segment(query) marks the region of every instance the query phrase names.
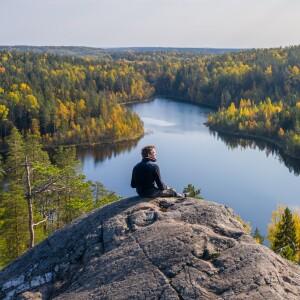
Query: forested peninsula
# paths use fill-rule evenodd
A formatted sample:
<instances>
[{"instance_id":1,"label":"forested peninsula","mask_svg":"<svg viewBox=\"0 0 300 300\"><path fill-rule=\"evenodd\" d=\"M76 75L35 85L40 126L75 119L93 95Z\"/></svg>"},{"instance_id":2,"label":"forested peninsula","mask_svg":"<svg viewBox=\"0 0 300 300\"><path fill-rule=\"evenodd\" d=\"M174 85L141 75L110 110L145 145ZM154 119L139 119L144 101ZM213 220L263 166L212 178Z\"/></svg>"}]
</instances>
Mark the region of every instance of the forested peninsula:
<instances>
[{"instance_id":1,"label":"forested peninsula","mask_svg":"<svg viewBox=\"0 0 300 300\"><path fill-rule=\"evenodd\" d=\"M268 139L283 148L286 153L300 158L299 104L300 94L300 46L284 48L249 50L219 54L204 54L193 50L179 51L175 49L146 51L130 49L121 51L104 51L100 56L65 56L53 54L4 50L0 52L0 134L3 142L14 126L25 135L29 133L40 134L44 145L92 143L134 139L143 134L143 124L136 115L120 104L145 101L156 95L160 95L209 106L220 110L209 118L208 125L213 129L236 134L255 136Z\"/></svg>"},{"instance_id":2,"label":"forested peninsula","mask_svg":"<svg viewBox=\"0 0 300 300\"><path fill-rule=\"evenodd\" d=\"M3 142L13 127L17 128L25 135L29 133L41 135L42 141L45 145L55 146L62 144L100 143L110 141L128 140L140 137L143 133L143 125L137 115L117 103L131 99L143 99L148 97L150 88L141 75L128 65L120 63L100 63L82 59L43 54L0 52L0 134ZM113 88L116 75L119 77L120 89Z\"/></svg>"}]
</instances>

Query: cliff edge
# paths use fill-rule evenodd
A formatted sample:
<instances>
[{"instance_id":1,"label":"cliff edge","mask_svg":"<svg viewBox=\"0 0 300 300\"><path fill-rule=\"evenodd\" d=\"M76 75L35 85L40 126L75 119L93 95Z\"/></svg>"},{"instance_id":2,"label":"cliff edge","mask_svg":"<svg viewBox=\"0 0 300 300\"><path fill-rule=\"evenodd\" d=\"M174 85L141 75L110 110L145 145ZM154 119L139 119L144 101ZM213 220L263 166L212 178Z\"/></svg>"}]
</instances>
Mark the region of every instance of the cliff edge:
<instances>
[{"instance_id":1,"label":"cliff edge","mask_svg":"<svg viewBox=\"0 0 300 300\"><path fill-rule=\"evenodd\" d=\"M299 299L300 291L300 268L277 255L266 247L256 243L253 238L244 232L242 224L237 220L231 209L217 203L189 198L185 199L169 198L143 199L135 197L124 199L82 217L63 229L57 232L15 261L0 273L0 299L169 299Z\"/></svg>"}]
</instances>

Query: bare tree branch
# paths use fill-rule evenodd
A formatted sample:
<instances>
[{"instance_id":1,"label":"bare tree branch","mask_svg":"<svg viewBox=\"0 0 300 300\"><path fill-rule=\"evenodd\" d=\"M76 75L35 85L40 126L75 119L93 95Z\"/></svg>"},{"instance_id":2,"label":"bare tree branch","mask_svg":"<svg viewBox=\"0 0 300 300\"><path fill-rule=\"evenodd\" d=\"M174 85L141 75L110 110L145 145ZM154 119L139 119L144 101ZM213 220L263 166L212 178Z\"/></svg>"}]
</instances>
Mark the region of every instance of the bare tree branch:
<instances>
[{"instance_id":1,"label":"bare tree branch","mask_svg":"<svg viewBox=\"0 0 300 300\"><path fill-rule=\"evenodd\" d=\"M46 222L48 219L48 215L46 218L38 222L33 224L33 226L37 226L42 223Z\"/></svg>"},{"instance_id":2,"label":"bare tree branch","mask_svg":"<svg viewBox=\"0 0 300 300\"><path fill-rule=\"evenodd\" d=\"M48 190L51 186L56 185L58 181L65 179L71 178L72 177L65 175L61 175L63 176L54 177L50 179L49 180L49 181L39 186L34 188L32 192L32 194L38 194Z\"/></svg>"}]
</instances>

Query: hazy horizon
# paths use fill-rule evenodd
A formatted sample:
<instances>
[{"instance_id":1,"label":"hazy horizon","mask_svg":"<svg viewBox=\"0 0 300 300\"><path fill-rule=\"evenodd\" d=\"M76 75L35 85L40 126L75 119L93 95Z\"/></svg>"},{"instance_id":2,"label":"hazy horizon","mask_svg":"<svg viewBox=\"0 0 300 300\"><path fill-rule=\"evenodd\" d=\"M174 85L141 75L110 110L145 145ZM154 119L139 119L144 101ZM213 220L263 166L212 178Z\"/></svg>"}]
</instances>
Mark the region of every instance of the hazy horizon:
<instances>
[{"instance_id":1,"label":"hazy horizon","mask_svg":"<svg viewBox=\"0 0 300 300\"><path fill-rule=\"evenodd\" d=\"M207 47L179 46L167 46L169 45L163 46L150 46L152 45L146 46L141 45L135 46L105 46L99 46L79 45L81 44L75 45L67 45L69 44L63 45L59 45L46 44L42 45L24 44L0 44L1 47L80 47L98 49L122 49L131 48L129 49L136 48L156 48L187 49L254 49L255 47L246 48L236 47L229 47L225 48L221 47ZM298 45L289 45L288 46L284 46L282 47L296 46ZM274 47L277 48L282 46L277 46L279 47ZM264 47L267 48L271 48L269 47Z\"/></svg>"},{"instance_id":2,"label":"hazy horizon","mask_svg":"<svg viewBox=\"0 0 300 300\"><path fill-rule=\"evenodd\" d=\"M300 38L299 33L300 1L294 0L255 0L249 1L231 0L129 0L125 2L120 0L26 0L1 0L0 5L1 14L0 25L0 45L14 46L18 45L39 46L78 46L102 48L152 47L195 48L235 48L239 49L284 47L300 44Z\"/></svg>"}]
</instances>

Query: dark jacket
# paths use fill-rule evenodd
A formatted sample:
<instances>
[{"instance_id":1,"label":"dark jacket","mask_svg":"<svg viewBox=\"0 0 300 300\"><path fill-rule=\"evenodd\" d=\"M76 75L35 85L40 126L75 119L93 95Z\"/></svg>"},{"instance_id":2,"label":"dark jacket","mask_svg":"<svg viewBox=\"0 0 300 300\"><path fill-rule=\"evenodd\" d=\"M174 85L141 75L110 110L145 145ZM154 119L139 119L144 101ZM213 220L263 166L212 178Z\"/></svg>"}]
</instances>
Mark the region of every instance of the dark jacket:
<instances>
[{"instance_id":1,"label":"dark jacket","mask_svg":"<svg viewBox=\"0 0 300 300\"><path fill-rule=\"evenodd\" d=\"M132 173L131 186L132 188L136 188L138 194L142 196L146 194L150 190L155 189L155 182L159 190L163 190L167 188L167 186L162 182L160 174L159 166L148 158L144 158L143 160L136 165L133 169Z\"/></svg>"}]
</instances>

